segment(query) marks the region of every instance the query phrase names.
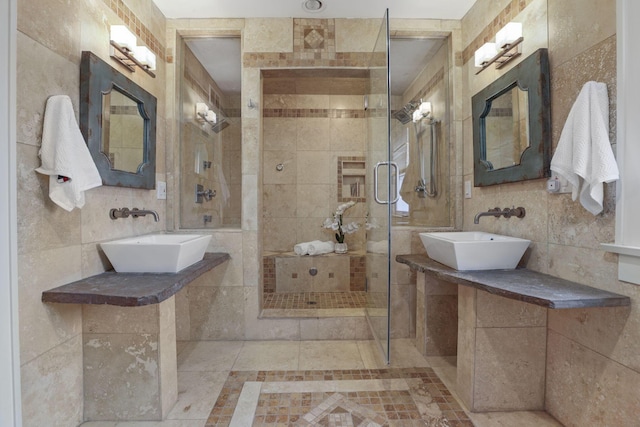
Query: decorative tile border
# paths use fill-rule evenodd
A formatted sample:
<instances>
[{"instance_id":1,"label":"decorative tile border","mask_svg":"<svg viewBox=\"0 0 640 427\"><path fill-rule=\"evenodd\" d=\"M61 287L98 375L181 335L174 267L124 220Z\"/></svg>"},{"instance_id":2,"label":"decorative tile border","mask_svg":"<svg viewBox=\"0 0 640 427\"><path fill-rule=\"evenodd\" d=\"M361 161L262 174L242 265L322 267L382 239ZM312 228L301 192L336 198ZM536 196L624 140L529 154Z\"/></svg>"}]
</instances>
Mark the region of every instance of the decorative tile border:
<instances>
[{"instance_id":1,"label":"decorative tile border","mask_svg":"<svg viewBox=\"0 0 640 427\"><path fill-rule=\"evenodd\" d=\"M243 53L243 66L250 68L281 68L304 67L359 67L363 68L368 66L373 62L373 66L385 66L386 55L378 53L372 59L372 53L349 52L321 53L294 52L292 53Z\"/></svg>"},{"instance_id":2,"label":"decorative tile border","mask_svg":"<svg viewBox=\"0 0 640 427\"><path fill-rule=\"evenodd\" d=\"M263 117L266 118L358 118L358 119L366 117L364 110L346 109L263 109Z\"/></svg>"},{"instance_id":3,"label":"decorative tile border","mask_svg":"<svg viewBox=\"0 0 640 427\"><path fill-rule=\"evenodd\" d=\"M255 392L260 386L260 393L257 401L241 403L243 407L256 407L252 426L299 425L303 426L318 425L359 425L367 419L379 425L427 425L437 427L473 427L473 424L447 388L431 368L407 368L401 369L304 371L231 371L207 420L206 427L229 426L240 398L251 394L255 400ZM252 393L243 392L246 384L250 387ZM247 420L250 414L236 414Z\"/></svg>"}]
</instances>

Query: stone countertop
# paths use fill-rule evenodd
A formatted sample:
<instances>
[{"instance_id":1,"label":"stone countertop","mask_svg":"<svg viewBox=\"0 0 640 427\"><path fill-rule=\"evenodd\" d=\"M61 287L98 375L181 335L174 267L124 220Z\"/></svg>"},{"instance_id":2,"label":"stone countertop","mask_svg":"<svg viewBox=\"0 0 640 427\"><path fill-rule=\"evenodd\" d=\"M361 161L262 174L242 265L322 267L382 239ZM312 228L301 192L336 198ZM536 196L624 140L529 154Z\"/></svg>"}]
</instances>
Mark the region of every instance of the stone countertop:
<instances>
[{"instance_id":1,"label":"stone countertop","mask_svg":"<svg viewBox=\"0 0 640 427\"><path fill-rule=\"evenodd\" d=\"M130 307L157 304L169 298L174 295L195 279L230 259L229 253L205 253L204 259L176 273L117 273L113 271L109 271L42 292L42 301L48 303L101 304Z\"/></svg>"},{"instance_id":2,"label":"stone countertop","mask_svg":"<svg viewBox=\"0 0 640 427\"><path fill-rule=\"evenodd\" d=\"M432 260L426 255L396 255L396 261L407 265L412 269L432 275L438 278L455 284L469 286L500 296L554 309L565 309L576 308L630 306L630 297L602 290L556 277L526 269L504 270L458 271Z\"/></svg>"}]
</instances>

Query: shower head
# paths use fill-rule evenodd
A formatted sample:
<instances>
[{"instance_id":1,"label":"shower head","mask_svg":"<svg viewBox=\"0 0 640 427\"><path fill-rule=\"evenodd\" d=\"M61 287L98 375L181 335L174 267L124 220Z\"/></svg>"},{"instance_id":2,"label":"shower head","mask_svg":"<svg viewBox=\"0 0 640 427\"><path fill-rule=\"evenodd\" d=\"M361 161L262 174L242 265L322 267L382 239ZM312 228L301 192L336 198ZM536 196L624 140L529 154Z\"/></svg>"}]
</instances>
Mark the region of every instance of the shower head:
<instances>
[{"instance_id":1,"label":"shower head","mask_svg":"<svg viewBox=\"0 0 640 427\"><path fill-rule=\"evenodd\" d=\"M406 124L412 121L412 115L413 113L419 105L419 103L409 102L400 109L393 114L393 117L398 120L403 124Z\"/></svg>"},{"instance_id":2,"label":"shower head","mask_svg":"<svg viewBox=\"0 0 640 427\"><path fill-rule=\"evenodd\" d=\"M229 122L224 118L219 119L216 123L212 125L212 130L216 133L218 133L225 129L225 128L229 126Z\"/></svg>"}]
</instances>

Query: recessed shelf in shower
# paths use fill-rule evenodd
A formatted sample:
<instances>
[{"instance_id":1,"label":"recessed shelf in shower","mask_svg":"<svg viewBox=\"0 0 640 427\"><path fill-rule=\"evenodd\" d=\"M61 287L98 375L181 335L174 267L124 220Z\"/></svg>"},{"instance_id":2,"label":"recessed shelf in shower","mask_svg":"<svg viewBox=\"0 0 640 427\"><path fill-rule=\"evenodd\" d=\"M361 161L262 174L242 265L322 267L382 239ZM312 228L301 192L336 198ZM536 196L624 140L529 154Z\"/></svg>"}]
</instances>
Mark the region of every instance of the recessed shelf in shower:
<instances>
[{"instance_id":1,"label":"recessed shelf in shower","mask_svg":"<svg viewBox=\"0 0 640 427\"><path fill-rule=\"evenodd\" d=\"M365 193L366 165L365 157L338 157L338 198L339 202L350 201L362 202L366 201Z\"/></svg>"}]
</instances>

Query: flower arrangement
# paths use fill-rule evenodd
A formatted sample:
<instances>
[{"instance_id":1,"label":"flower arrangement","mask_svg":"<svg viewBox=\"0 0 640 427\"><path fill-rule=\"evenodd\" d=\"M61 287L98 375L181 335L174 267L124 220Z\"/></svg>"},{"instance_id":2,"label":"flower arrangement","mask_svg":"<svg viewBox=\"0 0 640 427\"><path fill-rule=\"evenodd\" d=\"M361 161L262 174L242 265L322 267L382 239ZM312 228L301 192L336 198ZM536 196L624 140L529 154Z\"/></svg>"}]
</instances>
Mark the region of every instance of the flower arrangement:
<instances>
[{"instance_id":1,"label":"flower arrangement","mask_svg":"<svg viewBox=\"0 0 640 427\"><path fill-rule=\"evenodd\" d=\"M343 215L345 211L355 205L355 201L351 201L338 206L335 212L332 216L332 218L326 218L323 224L323 228L334 230L337 243L344 243L345 234L351 234L357 231L360 227L358 223L352 222L345 225L343 223Z\"/></svg>"}]
</instances>

